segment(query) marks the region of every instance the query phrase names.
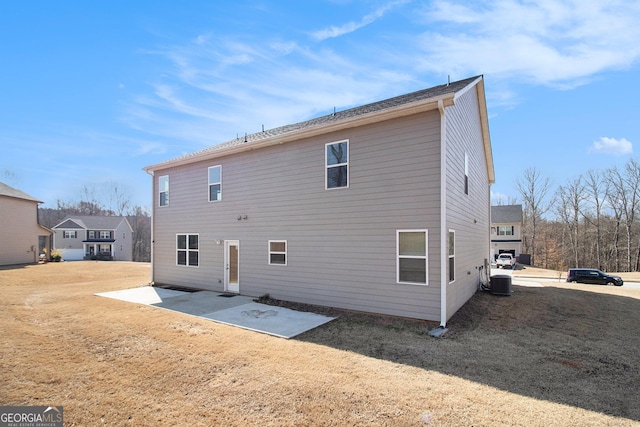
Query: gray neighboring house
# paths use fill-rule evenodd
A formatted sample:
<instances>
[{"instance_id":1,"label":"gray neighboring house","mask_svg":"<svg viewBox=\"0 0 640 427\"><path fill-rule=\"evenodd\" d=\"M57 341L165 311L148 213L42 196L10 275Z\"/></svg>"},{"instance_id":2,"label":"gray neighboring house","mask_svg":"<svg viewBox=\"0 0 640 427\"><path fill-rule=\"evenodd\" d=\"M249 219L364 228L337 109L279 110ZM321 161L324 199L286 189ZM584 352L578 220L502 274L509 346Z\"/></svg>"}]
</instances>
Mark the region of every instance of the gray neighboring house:
<instances>
[{"instance_id":1,"label":"gray neighboring house","mask_svg":"<svg viewBox=\"0 0 640 427\"><path fill-rule=\"evenodd\" d=\"M444 324L476 292L480 278L489 265L490 189L494 175L483 79L482 75L250 135L144 168L152 177L153 198L152 253L152 282L259 297L266 294L277 299L435 321Z\"/></svg>"},{"instance_id":2,"label":"gray neighboring house","mask_svg":"<svg viewBox=\"0 0 640 427\"><path fill-rule=\"evenodd\" d=\"M0 182L0 265L24 264L38 262L41 254L47 256L50 252L52 231L38 223L38 205L42 202L26 193Z\"/></svg>"},{"instance_id":3,"label":"gray neighboring house","mask_svg":"<svg viewBox=\"0 0 640 427\"><path fill-rule=\"evenodd\" d=\"M522 205L513 205L491 206L491 250L492 260L494 260L502 253L511 253L514 257L519 258L522 251L522 237L523 215Z\"/></svg>"},{"instance_id":4,"label":"gray neighboring house","mask_svg":"<svg viewBox=\"0 0 640 427\"><path fill-rule=\"evenodd\" d=\"M132 242L132 229L126 217L118 216L68 216L63 221L52 228L54 232L54 247L61 252L63 260L69 261L78 260L106 260L133 261Z\"/></svg>"}]
</instances>

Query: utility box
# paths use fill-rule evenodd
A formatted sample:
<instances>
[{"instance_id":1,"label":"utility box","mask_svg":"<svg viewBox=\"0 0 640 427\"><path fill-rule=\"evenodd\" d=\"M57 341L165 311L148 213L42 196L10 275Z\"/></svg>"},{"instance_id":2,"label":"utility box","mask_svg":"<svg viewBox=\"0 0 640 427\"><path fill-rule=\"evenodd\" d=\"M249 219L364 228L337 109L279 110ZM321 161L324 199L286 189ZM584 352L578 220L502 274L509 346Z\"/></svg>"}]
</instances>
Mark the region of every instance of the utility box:
<instances>
[{"instance_id":1,"label":"utility box","mask_svg":"<svg viewBox=\"0 0 640 427\"><path fill-rule=\"evenodd\" d=\"M491 294L498 295L510 296L512 293L512 277L509 275L495 275L490 277L490 288L489 290Z\"/></svg>"}]
</instances>

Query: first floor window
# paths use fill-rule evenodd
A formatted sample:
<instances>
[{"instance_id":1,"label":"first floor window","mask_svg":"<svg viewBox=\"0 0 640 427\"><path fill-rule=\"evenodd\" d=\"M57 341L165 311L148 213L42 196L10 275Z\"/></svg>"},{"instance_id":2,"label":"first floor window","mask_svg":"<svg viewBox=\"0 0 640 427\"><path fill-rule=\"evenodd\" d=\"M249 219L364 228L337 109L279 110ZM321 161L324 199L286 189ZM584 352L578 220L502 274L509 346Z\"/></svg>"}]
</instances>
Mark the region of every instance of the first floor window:
<instances>
[{"instance_id":1,"label":"first floor window","mask_svg":"<svg viewBox=\"0 0 640 427\"><path fill-rule=\"evenodd\" d=\"M221 166L208 167L209 197L209 201L220 201L222 198L221 186L222 180L222 175Z\"/></svg>"},{"instance_id":2,"label":"first floor window","mask_svg":"<svg viewBox=\"0 0 640 427\"><path fill-rule=\"evenodd\" d=\"M448 255L449 281L450 283L455 281L455 230L449 230L448 249Z\"/></svg>"},{"instance_id":3,"label":"first floor window","mask_svg":"<svg viewBox=\"0 0 640 427\"><path fill-rule=\"evenodd\" d=\"M99 252L102 254L110 254L111 252L111 245L106 245L103 244L99 245Z\"/></svg>"},{"instance_id":4,"label":"first floor window","mask_svg":"<svg viewBox=\"0 0 640 427\"><path fill-rule=\"evenodd\" d=\"M269 241L269 265L287 265L287 241Z\"/></svg>"},{"instance_id":5,"label":"first floor window","mask_svg":"<svg viewBox=\"0 0 640 427\"><path fill-rule=\"evenodd\" d=\"M427 230L399 230L397 233L397 282L399 283L427 285L427 270Z\"/></svg>"},{"instance_id":6,"label":"first floor window","mask_svg":"<svg viewBox=\"0 0 640 427\"><path fill-rule=\"evenodd\" d=\"M199 266L199 234L177 234L176 240L177 256L177 265L188 266Z\"/></svg>"},{"instance_id":7,"label":"first floor window","mask_svg":"<svg viewBox=\"0 0 640 427\"><path fill-rule=\"evenodd\" d=\"M349 186L349 174L348 170L349 144L348 140L326 144L325 156L326 174L326 189L345 188Z\"/></svg>"}]
</instances>

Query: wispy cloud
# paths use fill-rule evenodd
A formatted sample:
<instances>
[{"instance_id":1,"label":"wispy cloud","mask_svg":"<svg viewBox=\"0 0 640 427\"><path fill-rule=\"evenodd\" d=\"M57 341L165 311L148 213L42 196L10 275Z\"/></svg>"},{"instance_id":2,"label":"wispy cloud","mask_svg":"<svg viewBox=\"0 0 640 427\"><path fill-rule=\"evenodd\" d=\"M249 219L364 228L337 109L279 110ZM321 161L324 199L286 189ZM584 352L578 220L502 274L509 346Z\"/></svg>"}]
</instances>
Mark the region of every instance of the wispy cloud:
<instances>
[{"instance_id":1,"label":"wispy cloud","mask_svg":"<svg viewBox=\"0 0 640 427\"><path fill-rule=\"evenodd\" d=\"M481 73L492 74L497 77L565 88L571 88L589 81L596 74L605 71L625 69L640 59L640 27L636 24L640 18L640 3L623 1L589 2L578 0L536 0L525 2L510 0L495 2L475 2L467 7L467 2L438 0L423 11L424 23L438 28L423 33L420 39L421 50L425 52L420 67L426 71L462 75Z\"/></svg>"},{"instance_id":2,"label":"wispy cloud","mask_svg":"<svg viewBox=\"0 0 640 427\"><path fill-rule=\"evenodd\" d=\"M359 29L371 24L385 15L389 11L393 9L394 7L405 4L410 2L412 0L399 0L397 1L393 1L380 7L371 13L367 14L360 21L351 21L339 26L333 26L311 33L312 38L319 41L337 37L357 31Z\"/></svg>"},{"instance_id":3,"label":"wispy cloud","mask_svg":"<svg viewBox=\"0 0 640 427\"><path fill-rule=\"evenodd\" d=\"M294 41L268 40L241 42L239 38L210 38L202 36L182 45L169 46L149 53L160 56L171 64L155 82L149 83L153 91L133 97L122 120L135 129L144 130L154 135L185 140L197 148L223 142L241 134L259 131L263 124L267 129L306 119L333 109L356 105L376 99L397 82L404 82L412 78L403 71L382 67L372 70L371 66L328 49L311 49Z\"/></svg>"},{"instance_id":4,"label":"wispy cloud","mask_svg":"<svg viewBox=\"0 0 640 427\"><path fill-rule=\"evenodd\" d=\"M593 142L589 148L589 153L601 153L618 155L629 154L633 153L633 147L631 142L624 138L618 139L606 137L601 137L601 138Z\"/></svg>"},{"instance_id":5,"label":"wispy cloud","mask_svg":"<svg viewBox=\"0 0 640 427\"><path fill-rule=\"evenodd\" d=\"M427 5L406 0L388 2L362 17L312 33L313 40L295 35L309 33L303 28L291 28L286 35L272 33L225 33L205 32L186 41L144 52L160 59L157 76L149 78L148 92L130 96L123 120L131 127L164 141L177 140L186 152L229 140L236 136L299 121L331 111L333 107L344 108L444 82L448 74L454 80L476 74L491 76L492 90L486 94L490 107L511 108L521 102L517 86L522 83L566 89L585 84L603 72L629 67L640 59L640 4L615 0L604 2L585 2L581 0L509 0L477 2L435 0ZM337 46L315 42L352 33L379 20L395 8L403 7L402 14L409 17L401 25L396 22L374 37L353 34L348 43Z\"/></svg>"}]
</instances>

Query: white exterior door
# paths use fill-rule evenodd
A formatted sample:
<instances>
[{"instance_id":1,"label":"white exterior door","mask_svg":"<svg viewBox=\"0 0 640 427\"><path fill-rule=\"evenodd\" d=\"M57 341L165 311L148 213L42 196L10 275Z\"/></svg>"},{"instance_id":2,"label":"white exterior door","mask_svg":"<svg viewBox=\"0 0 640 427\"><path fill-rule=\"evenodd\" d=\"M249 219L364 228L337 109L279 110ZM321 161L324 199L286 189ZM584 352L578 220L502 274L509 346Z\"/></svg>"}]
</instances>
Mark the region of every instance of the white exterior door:
<instances>
[{"instance_id":1,"label":"white exterior door","mask_svg":"<svg viewBox=\"0 0 640 427\"><path fill-rule=\"evenodd\" d=\"M239 293L239 241L235 240L225 241L225 291L235 293Z\"/></svg>"}]
</instances>

